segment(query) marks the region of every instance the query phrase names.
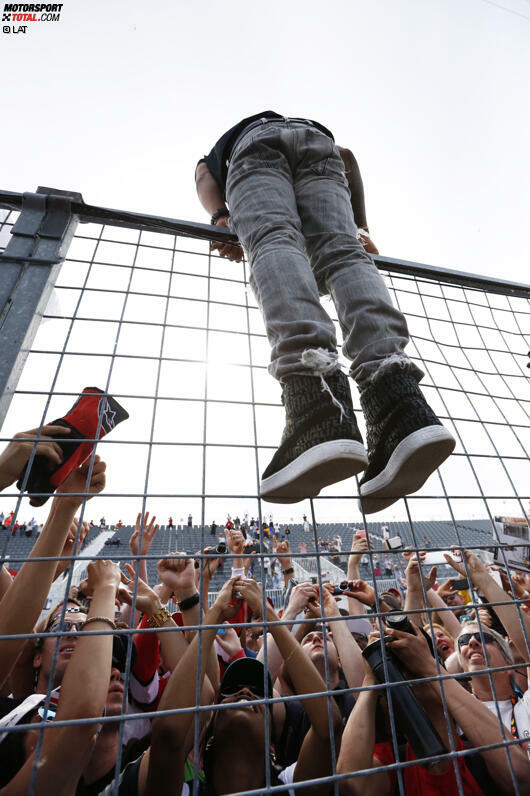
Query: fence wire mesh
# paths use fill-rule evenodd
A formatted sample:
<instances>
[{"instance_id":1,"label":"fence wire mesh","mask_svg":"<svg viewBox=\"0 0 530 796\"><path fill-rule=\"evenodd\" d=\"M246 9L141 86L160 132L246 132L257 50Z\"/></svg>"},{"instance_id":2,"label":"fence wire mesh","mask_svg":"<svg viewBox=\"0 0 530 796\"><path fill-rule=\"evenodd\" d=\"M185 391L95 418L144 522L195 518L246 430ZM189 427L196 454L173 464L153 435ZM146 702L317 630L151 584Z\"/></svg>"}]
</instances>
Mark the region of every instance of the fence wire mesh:
<instances>
[{"instance_id":1,"label":"fence wire mesh","mask_svg":"<svg viewBox=\"0 0 530 796\"><path fill-rule=\"evenodd\" d=\"M200 581L210 583L210 567L221 555L207 547L224 540L225 517L237 518L236 527L260 525L252 562L254 577L263 583L261 620L237 617L248 639L262 626L263 634L294 623L270 614L264 598L284 609L288 579L270 569L281 536L291 544L288 556L297 578L318 586L320 610L329 632L321 632L323 688L314 690L303 704L314 723L310 702L324 699L328 733L327 766L306 767L295 781L279 779L268 743L264 743L263 782L239 793L277 792L317 784L324 792L371 792L370 779L388 776L388 792L413 793L409 771L419 769L414 756L404 752L403 724L391 674L392 655L382 654L383 686L367 681L360 656L355 671L336 650L350 650L342 636L346 622L349 636L365 643L357 622L368 619L384 636L389 588L414 623L424 625L435 642L435 672L417 674L413 666L404 669L404 681L425 690L431 682L436 691L438 731L445 742L444 751L419 761L425 771L437 772L448 760L456 794L480 792L470 789L467 769L459 760L485 760L486 775L503 792L524 793L530 776L518 754L530 731L526 675L529 659L530 387L526 370L530 336L530 289L407 269L382 258L377 262L395 303L407 317L411 341L407 352L425 373L421 389L442 422L458 441L453 454L418 492L373 517L365 517L358 503L358 483L355 477L323 490L319 497L288 506L263 503L259 495L259 478L281 438L284 417L279 385L267 373L270 352L262 320L248 282L248 263L229 262L211 254L207 239L108 224L83 223L77 230L28 353L4 421L1 444L12 444L15 433L30 428L31 465L45 424L64 415L87 385L114 397L127 410L130 418L99 440L102 418L99 418L71 542L59 555L39 554L37 542L50 533L46 521L50 505L35 509L13 483L0 496L3 566L19 573L33 549L34 568L52 559L65 567L53 584L43 610L59 603L57 624L45 636L54 640L43 702L43 717L55 707L54 689L64 668L66 597L86 576L89 562L102 557L136 565L131 578L132 609L118 628L86 631L85 639L120 636L125 640L120 709L105 715L74 715L59 707L52 723L35 715L31 728L38 731L25 792L47 792L37 776L50 727L119 727L109 793L127 793L123 779L127 743L157 720L194 714L186 789L198 794L204 787L201 771L209 771L205 737L217 721L210 716L233 709L239 704L205 697L199 674L213 639L208 635L208 626L224 629L222 621L203 623L229 573L229 565L242 566L248 554L228 549L208 589L199 588L199 607L185 617L190 641L195 630L193 704L139 698L133 680L136 646L155 633L163 646L164 634L183 635L172 628L137 627L136 603L142 605L142 575L152 586L159 582L158 561L177 551L196 558ZM433 599L430 566L419 566L417 596L406 578L403 546L438 561L438 581L459 577L442 554L453 546L475 552L486 565L497 565L496 590L477 586L476 559L463 559L464 576L474 588L453 590L446 603ZM346 700L356 701L354 711L367 710L362 699L373 691L385 692L387 749L378 764L343 751L365 740L355 737L355 726L337 726L337 699L347 720ZM288 668L272 693L266 676L256 706L263 705L264 738L274 739L277 748L292 713L286 706L300 702ZM469 687L470 680L491 691L491 714L497 721L478 739L463 741L453 729L464 724L454 682ZM473 663L473 677L454 661L448 674L444 667L443 643L454 644L445 617L455 617L455 594L461 594L462 609L479 627L469 643L481 645ZM323 583L362 582L372 606L368 615L362 601L340 597L344 617L325 605ZM517 676L526 717L514 735L504 712L507 672L513 685ZM9 639L25 640L27 671L39 673L26 650L39 636L34 630L3 622L0 645L9 661ZM107 463L107 487L89 503L89 485L99 455ZM514 658L499 658L490 630L498 622L512 643ZM295 628L301 637L323 627L316 608L297 618ZM278 674L278 648L290 643L277 639L262 646L265 666ZM19 213L1 210L0 242L4 250ZM6 677L2 693L28 697L34 690ZM348 558L356 531L365 530L368 545L358 557ZM26 734L31 725L25 720L0 729L7 736ZM140 511L138 551L129 550L135 517ZM157 516L160 527L149 547L151 529L144 513ZM356 392L353 390L359 424L366 431ZM402 545L388 550L388 538L400 536ZM216 635L216 649L222 656L223 636ZM12 587L5 583L1 593L6 601ZM322 299L336 321L333 305ZM263 529L274 524L277 536ZM177 653L176 668L186 655Z\"/></svg>"}]
</instances>

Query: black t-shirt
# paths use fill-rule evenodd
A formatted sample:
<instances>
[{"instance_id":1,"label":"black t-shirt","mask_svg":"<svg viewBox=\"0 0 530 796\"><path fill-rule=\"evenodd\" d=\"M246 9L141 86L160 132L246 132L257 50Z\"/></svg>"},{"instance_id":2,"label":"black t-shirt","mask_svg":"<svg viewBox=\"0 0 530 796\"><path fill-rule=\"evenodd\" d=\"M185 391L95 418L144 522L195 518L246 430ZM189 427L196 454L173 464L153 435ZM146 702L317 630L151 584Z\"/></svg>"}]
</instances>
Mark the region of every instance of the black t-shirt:
<instances>
[{"instance_id":1,"label":"black t-shirt","mask_svg":"<svg viewBox=\"0 0 530 796\"><path fill-rule=\"evenodd\" d=\"M131 776L133 768L136 772L136 781L140 762L144 752L146 751L150 744L151 735L149 734L141 738L131 738L122 750L121 765L122 773L126 767L129 766L128 773ZM105 775L97 780L89 784L85 783L83 777L79 780L76 791L76 796L96 796L102 792L108 784L114 781L115 766L113 765ZM137 762L137 767L133 766L128 765ZM124 794L128 791L124 789Z\"/></svg>"},{"instance_id":2,"label":"black t-shirt","mask_svg":"<svg viewBox=\"0 0 530 796\"><path fill-rule=\"evenodd\" d=\"M286 713L282 733L279 743L275 745L276 759L279 765L284 768L297 761L304 739L310 727L310 722L301 701L288 699L285 703ZM336 694L334 698L345 724L355 704L355 700L351 694ZM339 683L336 689L340 690L347 687L344 683Z\"/></svg>"},{"instance_id":3,"label":"black t-shirt","mask_svg":"<svg viewBox=\"0 0 530 796\"><path fill-rule=\"evenodd\" d=\"M226 188L226 183L228 168L228 161L231 155L233 147L241 133L249 125L262 118L279 119L285 118L281 115L272 111L265 111L244 119L224 133L214 146L208 155L204 156L198 163L206 162L208 168L222 189L224 195ZM332 133L322 125L312 120L309 120L322 132L334 140Z\"/></svg>"}]
</instances>

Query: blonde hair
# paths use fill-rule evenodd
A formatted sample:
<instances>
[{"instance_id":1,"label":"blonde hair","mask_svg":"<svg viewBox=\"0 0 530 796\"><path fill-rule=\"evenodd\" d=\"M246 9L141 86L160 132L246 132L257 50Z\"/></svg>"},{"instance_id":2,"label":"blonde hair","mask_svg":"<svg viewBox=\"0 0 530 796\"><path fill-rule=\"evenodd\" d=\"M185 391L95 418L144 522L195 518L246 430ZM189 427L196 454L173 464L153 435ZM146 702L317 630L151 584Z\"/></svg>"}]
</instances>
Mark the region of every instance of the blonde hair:
<instances>
[{"instance_id":1,"label":"blonde hair","mask_svg":"<svg viewBox=\"0 0 530 796\"><path fill-rule=\"evenodd\" d=\"M454 643L456 649L456 642L454 638L450 632L441 624L436 622L432 622L432 627L433 631L437 629L442 631L446 637ZM422 627L426 632L430 634L431 630L431 624L427 623Z\"/></svg>"}]
</instances>

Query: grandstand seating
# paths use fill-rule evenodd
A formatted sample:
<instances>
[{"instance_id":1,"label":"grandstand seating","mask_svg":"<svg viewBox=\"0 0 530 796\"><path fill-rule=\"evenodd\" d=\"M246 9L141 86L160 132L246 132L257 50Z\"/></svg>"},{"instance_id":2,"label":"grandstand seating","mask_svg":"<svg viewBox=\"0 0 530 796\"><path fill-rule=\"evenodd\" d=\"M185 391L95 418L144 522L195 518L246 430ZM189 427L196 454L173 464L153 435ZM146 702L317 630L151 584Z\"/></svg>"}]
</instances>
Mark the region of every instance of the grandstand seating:
<instances>
[{"instance_id":1,"label":"grandstand seating","mask_svg":"<svg viewBox=\"0 0 530 796\"><path fill-rule=\"evenodd\" d=\"M494 540L490 521L473 519L456 522L458 538L452 523L447 521L425 521L415 522L413 528L407 522L388 522L387 526L390 535L401 535L405 546L416 543L423 548L425 536L431 548L446 548L460 542L467 546L484 545ZM147 566L149 580L151 584L157 583L156 560L173 551L180 550L193 554L203 546L212 546L222 534L224 529L218 527L217 536L211 535L209 526L177 526L171 529L162 525L153 541ZM347 553L351 547L354 532L363 525L356 523L323 523L318 526L317 535L327 540L338 534L342 540L342 567L346 567ZM114 529L114 536L109 540L120 544L103 544L97 556L118 560L130 556L128 542L134 528L125 525L118 529ZM8 565L12 570L19 570L22 561L28 556L35 542L35 534L29 538L19 533L14 537L10 535L7 541ZM313 531L305 532L302 524L292 524L290 538L291 550L298 554L300 542L305 542L308 554L315 553L315 535ZM381 523L370 522L366 526L374 545L374 551L383 550ZM229 573L229 568L223 568L215 573L210 586L210 591L218 591ZM101 529L95 525L90 530L84 544L84 549L100 534ZM256 563L254 575L259 580L263 580L261 566ZM439 578L448 577L451 571L439 566ZM367 569L363 576L371 578L371 570Z\"/></svg>"}]
</instances>

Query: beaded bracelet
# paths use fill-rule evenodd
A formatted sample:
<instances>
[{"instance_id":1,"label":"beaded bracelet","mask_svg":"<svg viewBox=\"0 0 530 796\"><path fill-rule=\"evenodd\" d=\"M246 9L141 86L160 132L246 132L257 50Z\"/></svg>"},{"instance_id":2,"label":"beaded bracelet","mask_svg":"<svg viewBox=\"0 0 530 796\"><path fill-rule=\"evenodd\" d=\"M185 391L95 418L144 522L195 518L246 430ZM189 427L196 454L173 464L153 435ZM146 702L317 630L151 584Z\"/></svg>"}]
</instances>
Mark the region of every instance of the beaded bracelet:
<instances>
[{"instance_id":1,"label":"beaded bracelet","mask_svg":"<svg viewBox=\"0 0 530 796\"><path fill-rule=\"evenodd\" d=\"M102 616L95 616L87 619L83 626L84 630L89 623L99 621L106 622L114 630L116 630L116 625L114 621L108 617Z\"/></svg>"}]
</instances>

